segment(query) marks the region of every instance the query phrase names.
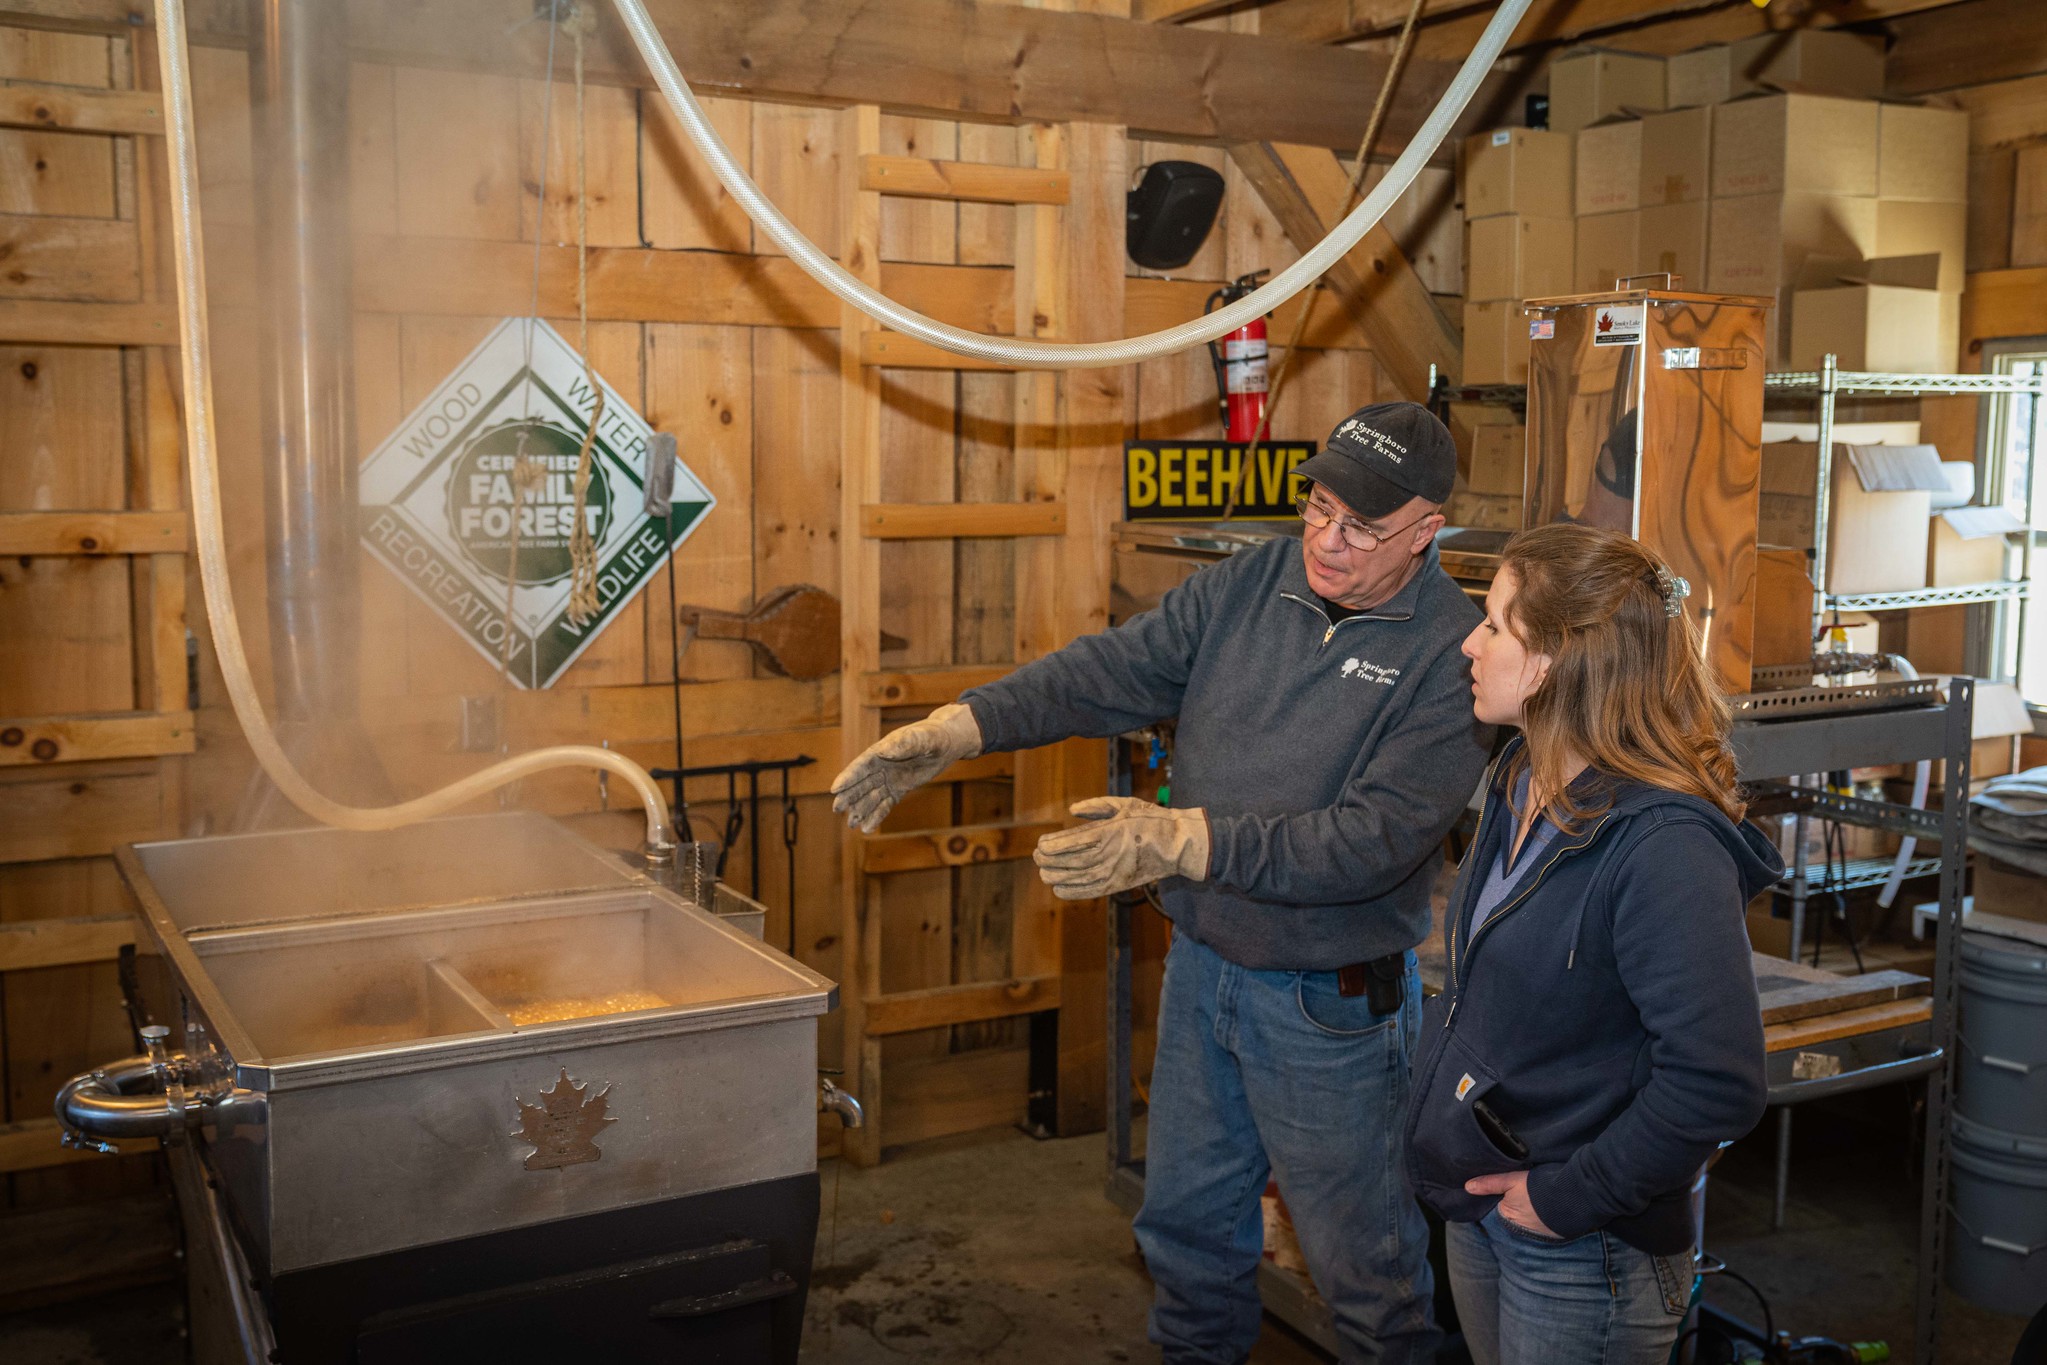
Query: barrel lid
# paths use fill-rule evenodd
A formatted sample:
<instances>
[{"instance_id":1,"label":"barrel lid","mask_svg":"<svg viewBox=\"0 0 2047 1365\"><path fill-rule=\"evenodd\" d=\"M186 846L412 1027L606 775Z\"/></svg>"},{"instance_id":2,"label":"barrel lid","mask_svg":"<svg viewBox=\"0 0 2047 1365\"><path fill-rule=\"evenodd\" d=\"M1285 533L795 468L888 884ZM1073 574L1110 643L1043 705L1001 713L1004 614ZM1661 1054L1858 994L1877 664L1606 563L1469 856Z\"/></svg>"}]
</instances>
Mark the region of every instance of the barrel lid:
<instances>
[{"instance_id":1,"label":"barrel lid","mask_svg":"<svg viewBox=\"0 0 2047 1365\"><path fill-rule=\"evenodd\" d=\"M1966 959L1998 970L2047 977L2047 944L1969 928L1964 928L1960 942L1961 955Z\"/></svg>"},{"instance_id":2,"label":"barrel lid","mask_svg":"<svg viewBox=\"0 0 2047 1365\"><path fill-rule=\"evenodd\" d=\"M2047 1136L2014 1134L1969 1119L1958 1112L1952 1115L1953 1135L1956 1140L1980 1151L2047 1163Z\"/></svg>"}]
</instances>

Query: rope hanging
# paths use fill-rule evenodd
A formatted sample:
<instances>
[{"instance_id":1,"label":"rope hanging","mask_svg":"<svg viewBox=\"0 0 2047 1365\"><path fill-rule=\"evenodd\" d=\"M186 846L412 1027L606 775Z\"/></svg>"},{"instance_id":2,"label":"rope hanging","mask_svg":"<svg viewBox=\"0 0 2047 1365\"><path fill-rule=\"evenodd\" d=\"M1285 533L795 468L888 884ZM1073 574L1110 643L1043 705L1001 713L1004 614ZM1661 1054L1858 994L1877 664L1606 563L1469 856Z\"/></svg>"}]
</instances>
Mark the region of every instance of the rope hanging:
<instances>
[{"instance_id":1,"label":"rope hanging","mask_svg":"<svg viewBox=\"0 0 2047 1365\"><path fill-rule=\"evenodd\" d=\"M578 347L584 367L586 385L593 395L593 408L580 444L573 488L575 498L571 536L572 582L566 614L579 628L597 615L601 607L596 585L597 555L587 522L588 491L592 480L592 451L595 435L604 414L606 399L590 361L588 323L588 211L585 100L585 56L587 36L595 29L595 12L578 3L563 22L572 37L574 50L575 118L577 190L577 267Z\"/></svg>"},{"instance_id":2,"label":"rope hanging","mask_svg":"<svg viewBox=\"0 0 2047 1365\"><path fill-rule=\"evenodd\" d=\"M1426 0L1411 0L1406 19L1359 147L1342 216L1347 218L1362 196L1371 151L1376 142L1411 47L1412 38ZM1272 382L1270 396L1239 467L1244 472L1254 468L1258 451L1266 437L1312 313L1320 295L1319 288L1307 292ZM1232 485L1222 519L1233 517L1244 478L1240 477Z\"/></svg>"}]
</instances>

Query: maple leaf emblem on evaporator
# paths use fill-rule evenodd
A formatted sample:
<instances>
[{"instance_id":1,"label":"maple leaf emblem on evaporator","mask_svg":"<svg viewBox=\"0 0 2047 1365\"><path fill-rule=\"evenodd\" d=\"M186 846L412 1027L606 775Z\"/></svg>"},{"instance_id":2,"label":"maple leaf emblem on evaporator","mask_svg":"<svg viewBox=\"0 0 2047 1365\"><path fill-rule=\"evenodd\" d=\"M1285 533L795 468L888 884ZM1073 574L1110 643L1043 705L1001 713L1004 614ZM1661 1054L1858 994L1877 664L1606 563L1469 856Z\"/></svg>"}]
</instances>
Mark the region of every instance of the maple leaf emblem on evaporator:
<instances>
[{"instance_id":1,"label":"maple leaf emblem on evaporator","mask_svg":"<svg viewBox=\"0 0 2047 1365\"><path fill-rule=\"evenodd\" d=\"M514 1096L520 1111L520 1129L510 1135L531 1144L536 1150L523 1161L526 1170L545 1170L598 1160L602 1154L594 1140L604 1127L618 1121L606 1115L610 1086L585 1099L588 1086L575 1084L563 1067L554 1086L540 1094L541 1103L536 1106Z\"/></svg>"}]
</instances>

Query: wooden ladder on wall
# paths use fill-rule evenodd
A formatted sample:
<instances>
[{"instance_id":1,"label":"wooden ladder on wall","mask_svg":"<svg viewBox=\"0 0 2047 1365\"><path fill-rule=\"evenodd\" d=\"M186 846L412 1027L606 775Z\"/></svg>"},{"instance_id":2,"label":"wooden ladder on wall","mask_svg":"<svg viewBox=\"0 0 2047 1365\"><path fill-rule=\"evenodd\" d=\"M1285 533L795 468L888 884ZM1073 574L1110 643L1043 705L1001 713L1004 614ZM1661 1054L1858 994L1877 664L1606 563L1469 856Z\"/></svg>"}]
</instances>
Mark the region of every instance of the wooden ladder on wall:
<instances>
[{"instance_id":1,"label":"wooden ladder on wall","mask_svg":"<svg viewBox=\"0 0 2047 1365\"><path fill-rule=\"evenodd\" d=\"M1058 597L1068 508L1061 499L1064 458L1057 439L1057 375L1019 371L1015 402L1015 501L882 503L882 369L1002 370L1008 367L962 357L893 332L850 307L842 310L842 729L844 762L881 737L884 708L935 707L1010 670L1006 665L880 671L882 541L1017 537L1015 659L1022 662L1055 648L1071 635ZM866 1106L867 1125L846 1135L845 1156L862 1166L879 1160L885 1133L882 1039L893 1034L1028 1015L1047 1021L1062 1002L1056 904L1034 878L1020 896L1009 979L888 993L884 989L881 899L891 876L1028 857L1040 836L1060 827L1067 811L1070 746L990 756L955 765L938 782L1014 774L1012 820L866 835L849 830L842 847L845 1084ZM1015 316L1019 335L1062 335L1064 211L1071 191L1060 126L1033 126L1018 132L1036 165L1014 166L881 155L880 111L858 105L842 115L843 264L857 278L880 287L881 200L888 195L1016 206ZM1042 1097L1057 1087L1041 1070L1041 1040L1034 1040L1032 1092Z\"/></svg>"}]
</instances>

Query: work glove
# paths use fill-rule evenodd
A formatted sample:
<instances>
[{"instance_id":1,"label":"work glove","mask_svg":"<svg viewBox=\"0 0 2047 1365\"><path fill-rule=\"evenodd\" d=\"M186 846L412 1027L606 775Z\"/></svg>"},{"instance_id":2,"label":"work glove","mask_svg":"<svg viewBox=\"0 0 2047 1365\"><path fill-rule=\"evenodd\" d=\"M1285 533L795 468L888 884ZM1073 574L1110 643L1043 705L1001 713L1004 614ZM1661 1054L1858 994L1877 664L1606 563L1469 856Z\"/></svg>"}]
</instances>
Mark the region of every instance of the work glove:
<instances>
[{"instance_id":1,"label":"work glove","mask_svg":"<svg viewBox=\"0 0 2047 1365\"><path fill-rule=\"evenodd\" d=\"M1135 798L1106 796L1087 799L1070 806L1071 813L1091 823L1042 837L1033 853L1042 878L1061 900L1094 899L1174 875L1204 882L1209 874L1210 839L1207 818L1202 809L1173 809Z\"/></svg>"},{"instance_id":2,"label":"work glove","mask_svg":"<svg viewBox=\"0 0 2047 1365\"><path fill-rule=\"evenodd\" d=\"M935 710L926 718L894 731L866 749L835 778L831 786L834 810L845 815L849 825L871 834L905 794L933 778L956 761L979 755L984 739L970 707L952 702Z\"/></svg>"}]
</instances>

